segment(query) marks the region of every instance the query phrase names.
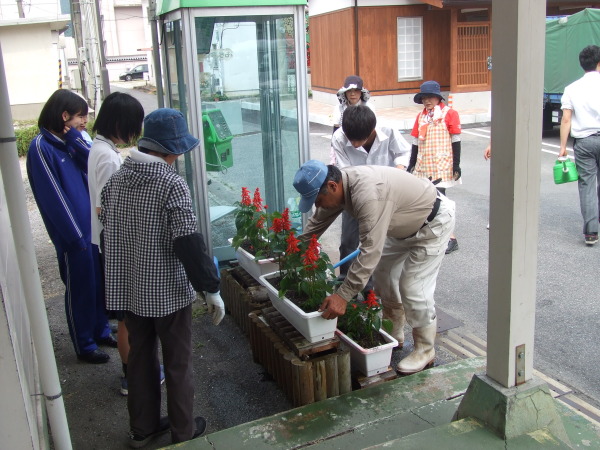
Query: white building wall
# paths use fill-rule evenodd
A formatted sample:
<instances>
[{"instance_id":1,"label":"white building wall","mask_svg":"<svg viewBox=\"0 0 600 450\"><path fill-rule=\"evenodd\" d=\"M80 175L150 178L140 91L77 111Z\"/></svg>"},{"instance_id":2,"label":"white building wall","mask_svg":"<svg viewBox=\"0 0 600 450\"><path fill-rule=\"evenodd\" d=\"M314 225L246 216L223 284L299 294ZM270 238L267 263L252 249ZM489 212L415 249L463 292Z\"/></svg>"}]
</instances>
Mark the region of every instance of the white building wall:
<instances>
[{"instance_id":1,"label":"white building wall","mask_svg":"<svg viewBox=\"0 0 600 450\"><path fill-rule=\"evenodd\" d=\"M0 449L48 449L48 442L45 415L43 407L43 396L35 395L41 392L36 361L30 331L30 325L21 284L21 277L16 263L16 255L1 174L0 175L0 237L0 281L0 362L0 397L2 401L0 405Z\"/></svg>"},{"instance_id":2,"label":"white building wall","mask_svg":"<svg viewBox=\"0 0 600 450\"><path fill-rule=\"evenodd\" d=\"M144 24L142 21L143 15L141 6L134 6L132 7L119 7L114 9L115 13L115 18L118 40L118 55L126 55L145 54L145 51L138 51L138 49L145 48L147 44L145 39Z\"/></svg>"},{"instance_id":3,"label":"white building wall","mask_svg":"<svg viewBox=\"0 0 600 450\"><path fill-rule=\"evenodd\" d=\"M56 44L58 35L50 31L48 23L47 24L29 25L24 28L15 26L7 27L0 27L0 39L5 62L8 87L11 104L24 104L39 103L41 99L46 100L58 87L59 72L58 61L60 57ZM42 72L36 68L43 68ZM43 72L47 76L40 76Z\"/></svg>"}]
</instances>

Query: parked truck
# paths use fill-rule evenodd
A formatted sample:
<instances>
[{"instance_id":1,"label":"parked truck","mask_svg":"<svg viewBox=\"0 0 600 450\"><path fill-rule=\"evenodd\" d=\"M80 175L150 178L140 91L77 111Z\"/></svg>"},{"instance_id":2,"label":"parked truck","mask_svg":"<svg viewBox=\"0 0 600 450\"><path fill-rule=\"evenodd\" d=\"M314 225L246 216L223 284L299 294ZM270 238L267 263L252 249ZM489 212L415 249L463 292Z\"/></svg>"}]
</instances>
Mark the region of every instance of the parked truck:
<instances>
[{"instance_id":1,"label":"parked truck","mask_svg":"<svg viewBox=\"0 0 600 450\"><path fill-rule=\"evenodd\" d=\"M544 78L544 98L543 129L548 130L559 124L562 116L561 105L561 98L565 87L582 76L584 72L579 63L579 52L588 45L600 45L600 9L589 8L575 14L547 21L546 26L546 38Z\"/></svg>"}]
</instances>

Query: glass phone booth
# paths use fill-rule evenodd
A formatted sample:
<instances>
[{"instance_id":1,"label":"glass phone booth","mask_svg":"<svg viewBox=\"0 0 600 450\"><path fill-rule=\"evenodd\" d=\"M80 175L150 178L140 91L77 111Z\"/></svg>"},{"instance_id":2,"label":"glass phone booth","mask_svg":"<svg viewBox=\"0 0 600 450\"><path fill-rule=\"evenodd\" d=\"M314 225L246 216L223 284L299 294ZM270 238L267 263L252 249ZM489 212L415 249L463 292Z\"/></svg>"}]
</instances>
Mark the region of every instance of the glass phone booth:
<instances>
[{"instance_id":1,"label":"glass phone booth","mask_svg":"<svg viewBox=\"0 0 600 450\"><path fill-rule=\"evenodd\" d=\"M177 170L187 181L193 196L200 229L219 262L234 259L234 252L228 241L235 233L234 215L235 203L241 199L241 188L246 186L252 193L257 186L270 210L282 210L288 206L300 229L301 216L296 208L297 194L292 185L295 172L308 157L308 123L305 12L307 0L173 0L157 4L160 48L163 68L163 83L166 106L178 109L187 117L190 131L202 141L201 147L177 160Z\"/></svg>"}]
</instances>

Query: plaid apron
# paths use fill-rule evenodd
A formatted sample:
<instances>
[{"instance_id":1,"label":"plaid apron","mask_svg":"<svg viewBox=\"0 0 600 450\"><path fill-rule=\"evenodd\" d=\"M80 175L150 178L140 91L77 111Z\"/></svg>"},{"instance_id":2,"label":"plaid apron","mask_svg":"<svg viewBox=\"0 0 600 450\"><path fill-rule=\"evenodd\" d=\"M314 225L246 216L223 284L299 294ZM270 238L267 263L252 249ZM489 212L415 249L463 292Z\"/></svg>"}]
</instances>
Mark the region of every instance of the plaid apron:
<instances>
[{"instance_id":1,"label":"plaid apron","mask_svg":"<svg viewBox=\"0 0 600 450\"><path fill-rule=\"evenodd\" d=\"M442 183L437 186L444 187L449 187L456 183L453 178L453 158L451 140L451 136L447 128L445 117L450 108L446 105L442 110L441 118L434 120L426 114L420 113L418 118L420 129L423 127L424 140L419 139L419 149L416 164L413 174L420 178L442 179Z\"/></svg>"}]
</instances>

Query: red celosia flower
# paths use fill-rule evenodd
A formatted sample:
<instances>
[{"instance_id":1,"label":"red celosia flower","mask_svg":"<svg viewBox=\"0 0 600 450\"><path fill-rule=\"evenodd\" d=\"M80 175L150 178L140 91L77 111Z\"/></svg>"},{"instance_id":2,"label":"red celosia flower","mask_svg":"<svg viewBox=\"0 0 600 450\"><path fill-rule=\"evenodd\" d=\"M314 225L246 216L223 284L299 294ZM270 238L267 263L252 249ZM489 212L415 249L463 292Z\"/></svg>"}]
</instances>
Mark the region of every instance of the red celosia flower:
<instances>
[{"instance_id":1,"label":"red celosia flower","mask_svg":"<svg viewBox=\"0 0 600 450\"><path fill-rule=\"evenodd\" d=\"M300 240L295 237L293 232L291 232L288 236L286 240L286 241L288 245L286 251L287 255L288 254L298 253L300 250L298 246L300 242Z\"/></svg>"},{"instance_id":2,"label":"red celosia flower","mask_svg":"<svg viewBox=\"0 0 600 450\"><path fill-rule=\"evenodd\" d=\"M250 206L252 203L250 197L249 191L247 188L243 187L242 188L242 196L241 205L246 206Z\"/></svg>"},{"instance_id":3,"label":"red celosia flower","mask_svg":"<svg viewBox=\"0 0 600 450\"><path fill-rule=\"evenodd\" d=\"M379 306L376 296L373 290L370 290L367 295L366 299L363 303L369 308L378 308Z\"/></svg>"},{"instance_id":4,"label":"red celosia flower","mask_svg":"<svg viewBox=\"0 0 600 450\"><path fill-rule=\"evenodd\" d=\"M316 235L313 235L309 243L309 245L306 251L303 255L303 264L309 269L317 269L317 262L319 259L319 250L320 244L318 243Z\"/></svg>"},{"instance_id":5,"label":"red celosia flower","mask_svg":"<svg viewBox=\"0 0 600 450\"><path fill-rule=\"evenodd\" d=\"M263 210L262 203L262 197L261 199L259 188L256 188L254 194L253 202L252 203L257 211L261 211Z\"/></svg>"}]
</instances>

